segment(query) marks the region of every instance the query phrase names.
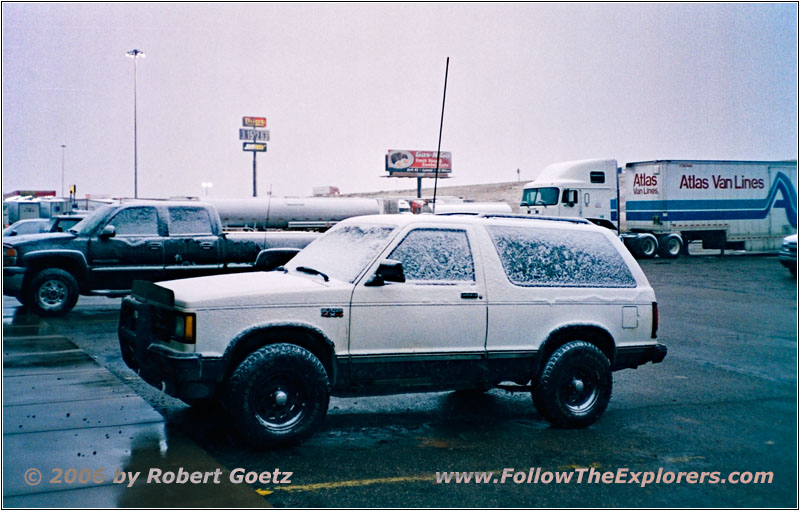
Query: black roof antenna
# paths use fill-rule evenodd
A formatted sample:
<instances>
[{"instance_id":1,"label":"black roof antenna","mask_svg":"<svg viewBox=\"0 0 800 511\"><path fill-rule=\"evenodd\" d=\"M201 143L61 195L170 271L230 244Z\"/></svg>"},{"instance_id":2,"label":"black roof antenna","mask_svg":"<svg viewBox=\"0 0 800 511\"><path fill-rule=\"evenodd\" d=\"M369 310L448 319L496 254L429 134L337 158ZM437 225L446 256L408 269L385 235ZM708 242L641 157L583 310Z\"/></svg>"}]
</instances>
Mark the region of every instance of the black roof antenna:
<instances>
[{"instance_id":1,"label":"black roof antenna","mask_svg":"<svg viewBox=\"0 0 800 511\"><path fill-rule=\"evenodd\" d=\"M441 143L443 124L446 95L447 82L449 66L449 57L447 57L444 87L442 111L441 116L439 138L437 149L437 155L435 177L432 212L436 214L436 200L438 180L439 170L439 164L441 148Z\"/></svg>"}]
</instances>

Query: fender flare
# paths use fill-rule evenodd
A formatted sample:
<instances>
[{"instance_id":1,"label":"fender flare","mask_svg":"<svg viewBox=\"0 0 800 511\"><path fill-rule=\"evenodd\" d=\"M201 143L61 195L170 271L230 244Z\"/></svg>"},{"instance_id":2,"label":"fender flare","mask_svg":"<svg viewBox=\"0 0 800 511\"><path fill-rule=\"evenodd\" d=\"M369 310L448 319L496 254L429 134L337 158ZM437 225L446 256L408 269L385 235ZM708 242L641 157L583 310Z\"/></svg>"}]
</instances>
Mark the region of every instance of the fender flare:
<instances>
[{"instance_id":1,"label":"fender flare","mask_svg":"<svg viewBox=\"0 0 800 511\"><path fill-rule=\"evenodd\" d=\"M330 371L330 382L332 386L337 381L338 371L335 347L333 342L319 327L303 322L293 322L279 321L277 322L265 322L252 325L241 331L231 340L222 356L226 368L225 375L229 374L235 367L236 363L254 351L253 347L257 349L266 345L273 344L275 342L255 343L251 346L247 345L250 339L259 334L273 332L280 330L291 330L309 335L314 339L321 341L329 352L320 360L325 368ZM320 359L318 351L310 350ZM301 343L297 343L300 347L305 347Z\"/></svg>"}]
</instances>

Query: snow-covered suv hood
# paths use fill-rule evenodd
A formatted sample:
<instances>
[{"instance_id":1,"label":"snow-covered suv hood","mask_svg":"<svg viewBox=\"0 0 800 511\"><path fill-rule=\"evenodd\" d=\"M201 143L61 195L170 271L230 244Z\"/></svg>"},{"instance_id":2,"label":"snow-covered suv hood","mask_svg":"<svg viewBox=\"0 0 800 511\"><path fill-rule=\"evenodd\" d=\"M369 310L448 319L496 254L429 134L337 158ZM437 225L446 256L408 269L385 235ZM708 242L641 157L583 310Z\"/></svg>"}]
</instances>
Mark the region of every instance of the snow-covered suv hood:
<instances>
[{"instance_id":1,"label":"snow-covered suv hood","mask_svg":"<svg viewBox=\"0 0 800 511\"><path fill-rule=\"evenodd\" d=\"M317 302L324 296L327 301L334 297L330 295L342 295L342 300L349 300L352 284L332 280L326 283L321 276L298 273L284 273L279 270L269 272L250 272L202 277L159 282L159 286L172 290L174 294L176 306L190 309L244 306L306 304Z\"/></svg>"}]
</instances>

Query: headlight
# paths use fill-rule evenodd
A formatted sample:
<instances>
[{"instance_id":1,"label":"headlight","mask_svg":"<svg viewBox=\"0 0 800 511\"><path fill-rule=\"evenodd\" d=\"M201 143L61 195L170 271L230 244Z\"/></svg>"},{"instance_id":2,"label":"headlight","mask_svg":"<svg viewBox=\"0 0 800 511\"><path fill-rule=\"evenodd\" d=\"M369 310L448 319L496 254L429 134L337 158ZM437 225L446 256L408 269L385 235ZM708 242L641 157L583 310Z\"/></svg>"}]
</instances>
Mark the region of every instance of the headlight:
<instances>
[{"instance_id":1,"label":"headlight","mask_svg":"<svg viewBox=\"0 0 800 511\"><path fill-rule=\"evenodd\" d=\"M17 251L13 248L9 246L4 246L3 266L15 266L17 259Z\"/></svg>"},{"instance_id":2,"label":"headlight","mask_svg":"<svg viewBox=\"0 0 800 511\"><path fill-rule=\"evenodd\" d=\"M194 313L182 313L178 312L175 316L175 326L173 334L173 339L179 342L189 344L195 344L195 333L196 317Z\"/></svg>"}]
</instances>

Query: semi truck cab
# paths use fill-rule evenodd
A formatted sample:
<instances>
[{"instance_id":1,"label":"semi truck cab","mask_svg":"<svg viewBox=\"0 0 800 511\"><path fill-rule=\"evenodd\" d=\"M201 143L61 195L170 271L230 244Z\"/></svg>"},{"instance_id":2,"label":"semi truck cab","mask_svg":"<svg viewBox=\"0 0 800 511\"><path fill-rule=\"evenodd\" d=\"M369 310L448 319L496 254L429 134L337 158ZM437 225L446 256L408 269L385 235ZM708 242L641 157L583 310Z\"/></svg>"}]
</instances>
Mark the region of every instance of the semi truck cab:
<instances>
[{"instance_id":1,"label":"semi truck cab","mask_svg":"<svg viewBox=\"0 0 800 511\"><path fill-rule=\"evenodd\" d=\"M617 192L617 176L618 168L616 160L583 160L581 161L556 163L545 168L536 180L526 185L523 192L520 211L525 214L556 217L578 217L585 218L596 224L610 228L618 229L616 210Z\"/></svg>"}]
</instances>

